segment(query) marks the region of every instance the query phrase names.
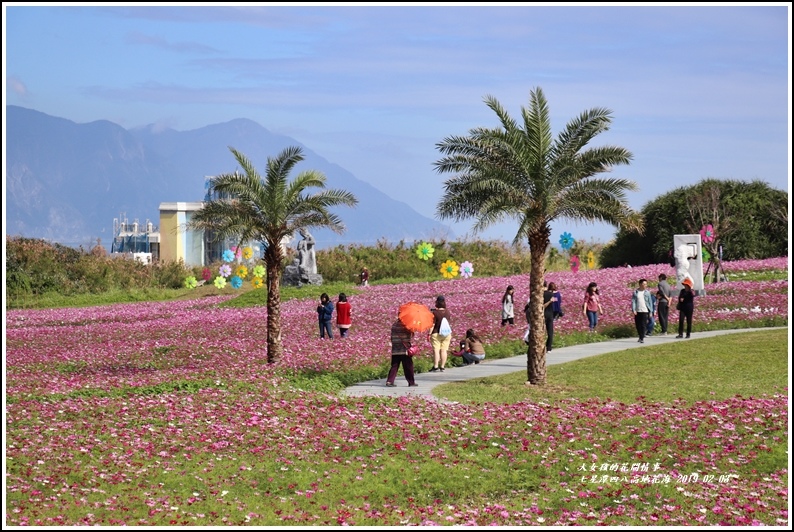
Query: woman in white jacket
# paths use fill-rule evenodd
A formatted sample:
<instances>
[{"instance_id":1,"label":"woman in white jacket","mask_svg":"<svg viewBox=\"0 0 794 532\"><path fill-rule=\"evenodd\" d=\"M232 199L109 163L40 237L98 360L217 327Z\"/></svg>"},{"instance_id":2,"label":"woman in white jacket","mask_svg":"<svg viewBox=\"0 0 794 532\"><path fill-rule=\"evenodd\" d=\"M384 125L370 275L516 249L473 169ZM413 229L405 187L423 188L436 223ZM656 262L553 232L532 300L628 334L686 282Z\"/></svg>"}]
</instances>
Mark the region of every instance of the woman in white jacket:
<instances>
[{"instance_id":1,"label":"woman in white jacket","mask_svg":"<svg viewBox=\"0 0 794 532\"><path fill-rule=\"evenodd\" d=\"M502 299L501 324L503 327L507 324L514 325L514 300L513 302L514 288L512 285L509 284Z\"/></svg>"}]
</instances>

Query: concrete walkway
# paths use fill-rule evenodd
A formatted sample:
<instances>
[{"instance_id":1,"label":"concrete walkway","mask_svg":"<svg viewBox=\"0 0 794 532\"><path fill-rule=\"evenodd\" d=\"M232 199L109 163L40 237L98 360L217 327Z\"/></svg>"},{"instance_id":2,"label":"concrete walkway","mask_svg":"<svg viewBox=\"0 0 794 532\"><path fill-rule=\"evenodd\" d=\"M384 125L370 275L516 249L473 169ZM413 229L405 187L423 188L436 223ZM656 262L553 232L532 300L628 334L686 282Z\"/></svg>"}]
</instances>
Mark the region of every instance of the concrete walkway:
<instances>
[{"instance_id":1,"label":"concrete walkway","mask_svg":"<svg viewBox=\"0 0 794 532\"><path fill-rule=\"evenodd\" d=\"M342 393L347 396L382 396L389 397L416 396L435 401L444 401L433 395L432 390L440 384L486 377L521 371L526 372L527 364L526 352L513 357L491 360L487 359L477 365L447 368L444 372L416 373L416 387L409 387L403 375L398 375L395 381L396 387L385 387L386 378L358 383L345 389ZM611 352L677 342L684 342L721 335L769 330L766 328L719 330L693 333L691 339L675 339L675 332L665 336L654 335L646 338L642 345L636 337L557 348L547 354L546 365L560 364L579 359Z\"/></svg>"}]
</instances>

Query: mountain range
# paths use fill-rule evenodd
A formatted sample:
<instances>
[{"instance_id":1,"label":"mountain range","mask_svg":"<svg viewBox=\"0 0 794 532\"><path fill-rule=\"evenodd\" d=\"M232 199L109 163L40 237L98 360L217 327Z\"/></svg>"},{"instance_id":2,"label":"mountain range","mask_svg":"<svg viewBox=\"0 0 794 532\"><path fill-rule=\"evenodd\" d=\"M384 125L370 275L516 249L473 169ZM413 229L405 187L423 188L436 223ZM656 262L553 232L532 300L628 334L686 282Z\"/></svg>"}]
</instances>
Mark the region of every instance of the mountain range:
<instances>
[{"instance_id":1,"label":"mountain range","mask_svg":"<svg viewBox=\"0 0 794 532\"><path fill-rule=\"evenodd\" d=\"M405 203L393 199L343 168L330 162L293 138L272 133L254 121L242 118L187 131L179 131L148 126L129 130L107 120L80 124L23 107L6 106L5 226L7 235L40 238L66 245L92 247L99 238L108 251L114 235L114 218L122 221L159 224L159 204L165 202L198 202L204 199L206 177L239 170L229 146L246 155L263 175L267 157L272 157L288 146L301 146L305 159L292 171L319 170L327 176L327 187L351 191L359 201L356 207L335 209L347 228L343 235L320 229L311 231L321 249L345 243L373 244L379 240L408 242L439 237L455 239L450 227L420 214Z\"/></svg>"}]
</instances>

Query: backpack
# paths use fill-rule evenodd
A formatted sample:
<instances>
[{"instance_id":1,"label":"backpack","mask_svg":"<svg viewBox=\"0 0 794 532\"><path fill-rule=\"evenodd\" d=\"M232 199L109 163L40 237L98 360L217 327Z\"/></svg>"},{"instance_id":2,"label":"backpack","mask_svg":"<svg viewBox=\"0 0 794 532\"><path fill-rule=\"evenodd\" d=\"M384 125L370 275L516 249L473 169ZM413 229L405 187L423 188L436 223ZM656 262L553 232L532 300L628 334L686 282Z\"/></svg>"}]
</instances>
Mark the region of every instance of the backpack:
<instances>
[{"instance_id":1,"label":"backpack","mask_svg":"<svg viewBox=\"0 0 794 532\"><path fill-rule=\"evenodd\" d=\"M438 334L443 337L446 337L452 334L452 331L449 323L446 317L443 317L441 323L440 322L439 332Z\"/></svg>"}]
</instances>

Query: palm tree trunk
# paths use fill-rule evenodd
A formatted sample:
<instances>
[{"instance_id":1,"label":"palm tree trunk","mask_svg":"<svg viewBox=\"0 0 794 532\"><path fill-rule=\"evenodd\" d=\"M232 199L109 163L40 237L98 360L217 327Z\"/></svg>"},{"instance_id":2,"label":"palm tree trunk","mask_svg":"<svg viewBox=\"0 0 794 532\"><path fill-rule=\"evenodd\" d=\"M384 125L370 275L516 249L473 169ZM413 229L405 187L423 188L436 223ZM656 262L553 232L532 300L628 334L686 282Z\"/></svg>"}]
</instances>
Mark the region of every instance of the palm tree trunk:
<instances>
[{"instance_id":1,"label":"palm tree trunk","mask_svg":"<svg viewBox=\"0 0 794 532\"><path fill-rule=\"evenodd\" d=\"M530 248L531 267L530 274L530 324L529 344L527 350L527 369L528 383L532 385L546 385L546 336L543 306L543 288L545 252L549 242L550 232L548 227L543 230L530 236L528 240Z\"/></svg>"},{"instance_id":2,"label":"palm tree trunk","mask_svg":"<svg viewBox=\"0 0 794 532\"><path fill-rule=\"evenodd\" d=\"M282 258L279 242L274 245L269 245L265 252L267 295L267 360L269 364L278 363L283 353L283 348L281 332L280 291L281 269Z\"/></svg>"}]
</instances>

